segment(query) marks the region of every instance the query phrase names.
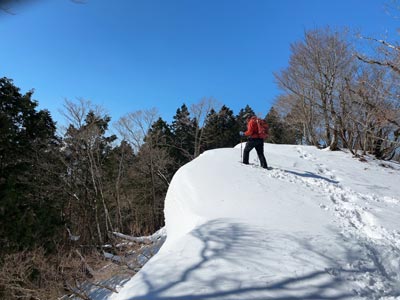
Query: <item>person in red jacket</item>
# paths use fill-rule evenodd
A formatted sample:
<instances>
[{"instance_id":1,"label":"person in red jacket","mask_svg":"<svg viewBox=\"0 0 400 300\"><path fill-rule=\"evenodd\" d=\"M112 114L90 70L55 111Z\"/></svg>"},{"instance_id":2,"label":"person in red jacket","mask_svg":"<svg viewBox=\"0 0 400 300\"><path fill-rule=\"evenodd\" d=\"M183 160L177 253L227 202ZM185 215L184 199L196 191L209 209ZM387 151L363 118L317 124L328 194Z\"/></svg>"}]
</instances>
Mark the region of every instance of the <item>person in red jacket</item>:
<instances>
[{"instance_id":1,"label":"person in red jacket","mask_svg":"<svg viewBox=\"0 0 400 300\"><path fill-rule=\"evenodd\" d=\"M264 132L259 132L260 127L258 123L257 125L258 119L255 115L248 115L247 122L247 132L240 132L240 136L247 136L248 140L244 149L243 156L243 164L249 164L249 154L252 149L255 148L262 168L268 169L267 161L264 155L264 140L266 133Z\"/></svg>"}]
</instances>

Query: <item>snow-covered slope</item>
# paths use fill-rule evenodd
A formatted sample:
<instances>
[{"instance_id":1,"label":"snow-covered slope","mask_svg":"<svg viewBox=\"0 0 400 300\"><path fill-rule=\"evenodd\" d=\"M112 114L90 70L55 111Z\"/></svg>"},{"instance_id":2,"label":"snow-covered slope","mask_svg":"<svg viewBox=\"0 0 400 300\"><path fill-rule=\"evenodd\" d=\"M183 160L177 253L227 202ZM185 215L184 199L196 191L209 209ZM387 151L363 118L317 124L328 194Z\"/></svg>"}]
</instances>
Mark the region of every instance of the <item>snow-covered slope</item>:
<instances>
[{"instance_id":1,"label":"snow-covered slope","mask_svg":"<svg viewBox=\"0 0 400 300\"><path fill-rule=\"evenodd\" d=\"M255 151L251 152L251 161L256 164L247 166L240 164L241 150L240 145L233 149L219 149L206 152L180 169L173 178L166 199L165 207L167 239L159 252L118 293L111 296L111 300L158 299L337 299L400 299L400 165L392 163L380 166L381 162L373 160L362 162L343 152L332 152L305 146L273 145L265 144L266 157L273 170L264 170L257 166Z\"/></svg>"}]
</instances>

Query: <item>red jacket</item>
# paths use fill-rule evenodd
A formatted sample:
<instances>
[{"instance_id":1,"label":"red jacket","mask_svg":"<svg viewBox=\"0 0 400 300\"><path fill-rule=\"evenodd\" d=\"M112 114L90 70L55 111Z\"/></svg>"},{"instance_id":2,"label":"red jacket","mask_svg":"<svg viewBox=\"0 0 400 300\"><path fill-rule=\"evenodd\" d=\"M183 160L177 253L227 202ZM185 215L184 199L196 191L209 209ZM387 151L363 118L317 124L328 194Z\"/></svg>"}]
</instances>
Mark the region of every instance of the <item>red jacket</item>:
<instances>
[{"instance_id":1,"label":"red jacket","mask_svg":"<svg viewBox=\"0 0 400 300\"><path fill-rule=\"evenodd\" d=\"M244 134L249 137L254 138L261 138L258 134L258 129L257 118L255 115L248 120L247 126L247 130Z\"/></svg>"}]
</instances>

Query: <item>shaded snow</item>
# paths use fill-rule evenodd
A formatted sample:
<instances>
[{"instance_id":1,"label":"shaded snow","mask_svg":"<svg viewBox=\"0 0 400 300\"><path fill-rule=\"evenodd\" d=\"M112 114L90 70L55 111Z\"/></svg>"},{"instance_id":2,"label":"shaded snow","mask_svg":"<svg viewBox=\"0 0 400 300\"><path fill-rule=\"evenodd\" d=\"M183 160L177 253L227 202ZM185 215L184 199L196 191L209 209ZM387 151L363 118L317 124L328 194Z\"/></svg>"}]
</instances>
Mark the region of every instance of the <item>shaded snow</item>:
<instances>
[{"instance_id":1,"label":"shaded snow","mask_svg":"<svg viewBox=\"0 0 400 300\"><path fill-rule=\"evenodd\" d=\"M111 300L158 299L375 299L389 300L400 299L400 164L386 163L387 167L379 166L380 162L370 159L366 162L361 162L342 152L331 152L305 146L265 144L265 153L269 164L274 168L268 171L258 167L254 151L250 154L253 165L247 166L240 164L240 145L233 149L219 149L206 152L180 169L173 178L167 194L165 208L167 239L159 252L117 293L110 296Z\"/></svg>"}]
</instances>

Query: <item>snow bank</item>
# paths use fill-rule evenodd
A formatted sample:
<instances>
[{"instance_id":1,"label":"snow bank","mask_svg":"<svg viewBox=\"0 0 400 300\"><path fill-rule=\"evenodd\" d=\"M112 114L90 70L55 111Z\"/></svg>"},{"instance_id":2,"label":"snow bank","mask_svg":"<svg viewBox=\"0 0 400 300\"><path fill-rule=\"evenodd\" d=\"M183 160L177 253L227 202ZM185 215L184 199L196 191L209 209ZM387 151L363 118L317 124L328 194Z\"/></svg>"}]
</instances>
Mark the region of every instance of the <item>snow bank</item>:
<instances>
[{"instance_id":1,"label":"snow bank","mask_svg":"<svg viewBox=\"0 0 400 300\"><path fill-rule=\"evenodd\" d=\"M158 253L117 293L109 298L114 300L131 299L364 299L400 299L400 165L392 163L384 168L376 161L361 162L342 152L321 151L312 147L265 144L265 152L269 165L275 168L268 171L258 167L255 153L250 154L253 165L247 166L240 164L240 145L233 149L220 149L206 152L180 169L173 178L166 199L165 208L167 240Z\"/></svg>"}]
</instances>

